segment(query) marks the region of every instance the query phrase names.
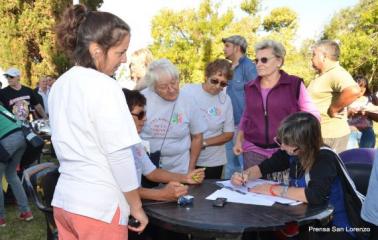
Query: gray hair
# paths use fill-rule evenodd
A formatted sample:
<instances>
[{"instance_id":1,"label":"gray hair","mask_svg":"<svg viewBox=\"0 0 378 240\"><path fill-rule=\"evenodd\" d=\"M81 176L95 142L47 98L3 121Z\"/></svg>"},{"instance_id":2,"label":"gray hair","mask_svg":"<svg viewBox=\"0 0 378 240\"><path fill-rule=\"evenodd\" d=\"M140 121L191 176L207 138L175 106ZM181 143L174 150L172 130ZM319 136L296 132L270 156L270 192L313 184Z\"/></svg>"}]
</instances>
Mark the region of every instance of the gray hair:
<instances>
[{"instance_id":1,"label":"gray hair","mask_svg":"<svg viewBox=\"0 0 378 240\"><path fill-rule=\"evenodd\" d=\"M175 65L170 61L167 59L160 59L154 61L149 65L146 73L144 77L145 83L146 81L147 87L151 89L150 90L154 91L155 84L160 78L160 74L164 73L170 76L174 79L179 80L179 72Z\"/></svg>"},{"instance_id":2,"label":"gray hair","mask_svg":"<svg viewBox=\"0 0 378 240\"><path fill-rule=\"evenodd\" d=\"M321 48L328 58L334 61L338 61L340 54L340 50L339 45L336 41L328 40L319 40L313 47L313 49L320 48Z\"/></svg>"},{"instance_id":3,"label":"gray hair","mask_svg":"<svg viewBox=\"0 0 378 240\"><path fill-rule=\"evenodd\" d=\"M284 60L286 53L286 51L283 45L280 43L276 41L272 40L264 40L260 42L258 42L255 46L255 52L266 49L272 49L275 56Z\"/></svg>"}]
</instances>

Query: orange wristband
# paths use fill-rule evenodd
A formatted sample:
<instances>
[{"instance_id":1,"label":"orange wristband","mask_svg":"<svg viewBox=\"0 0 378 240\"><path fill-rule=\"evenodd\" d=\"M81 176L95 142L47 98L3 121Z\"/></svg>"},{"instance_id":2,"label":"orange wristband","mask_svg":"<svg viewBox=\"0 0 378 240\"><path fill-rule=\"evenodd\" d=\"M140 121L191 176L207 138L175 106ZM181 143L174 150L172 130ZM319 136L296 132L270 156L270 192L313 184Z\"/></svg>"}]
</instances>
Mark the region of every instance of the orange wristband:
<instances>
[{"instance_id":1,"label":"orange wristband","mask_svg":"<svg viewBox=\"0 0 378 240\"><path fill-rule=\"evenodd\" d=\"M278 196L278 195L274 193L273 188L274 187L278 185L276 184L272 185L271 185L269 189L270 194L273 196Z\"/></svg>"}]
</instances>

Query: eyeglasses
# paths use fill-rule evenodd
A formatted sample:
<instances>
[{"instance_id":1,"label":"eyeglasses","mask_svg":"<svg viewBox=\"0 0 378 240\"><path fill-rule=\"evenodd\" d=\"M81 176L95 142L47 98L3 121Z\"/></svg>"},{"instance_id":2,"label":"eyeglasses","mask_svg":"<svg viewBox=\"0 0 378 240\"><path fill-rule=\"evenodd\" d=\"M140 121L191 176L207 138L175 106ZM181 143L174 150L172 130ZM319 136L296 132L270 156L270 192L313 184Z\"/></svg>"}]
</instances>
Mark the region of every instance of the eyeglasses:
<instances>
[{"instance_id":1,"label":"eyeglasses","mask_svg":"<svg viewBox=\"0 0 378 240\"><path fill-rule=\"evenodd\" d=\"M6 74L4 75L6 79L13 79L14 77Z\"/></svg>"},{"instance_id":2,"label":"eyeglasses","mask_svg":"<svg viewBox=\"0 0 378 240\"><path fill-rule=\"evenodd\" d=\"M166 91L170 88L171 89L177 90L179 87L179 82L178 80L174 80L168 83L160 84L156 84L155 86L157 90L162 91Z\"/></svg>"},{"instance_id":3,"label":"eyeglasses","mask_svg":"<svg viewBox=\"0 0 378 240\"><path fill-rule=\"evenodd\" d=\"M277 136L273 138L273 141L280 147L282 144L280 140L279 140Z\"/></svg>"},{"instance_id":4,"label":"eyeglasses","mask_svg":"<svg viewBox=\"0 0 378 240\"><path fill-rule=\"evenodd\" d=\"M146 114L146 111L142 111L138 113L132 113L131 111L131 115L135 116L139 119L137 120L143 120Z\"/></svg>"},{"instance_id":5,"label":"eyeglasses","mask_svg":"<svg viewBox=\"0 0 378 240\"><path fill-rule=\"evenodd\" d=\"M265 64L271 59L275 58L275 56L270 57L269 58L267 57L263 57L259 59L259 58L254 59L254 61L256 65L261 61L261 63Z\"/></svg>"},{"instance_id":6,"label":"eyeglasses","mask_svg":"<svg viewBox=\"0 0 378 240\"><path fill-rule=\"evenodd\" d=\"M210 79L210 83L214 85L218 85L219 83L220 87L224 87L228 86L228 83L227 82L223 82L216 79Z\"/></svg>"},{"instance_id":7,"label":"eyeglasses","mask_svg":"<svg viewBox=\"0 0 378 240\"><path fill-rule=\"evenodd\" d=\"M273 140L280 148L283 144L277 136L273 138ZM299 147L294 147L291 151L294 153L299 150ZM286 144L285 144L286 146L288 145Z\"/></svg>"}]
</instances>

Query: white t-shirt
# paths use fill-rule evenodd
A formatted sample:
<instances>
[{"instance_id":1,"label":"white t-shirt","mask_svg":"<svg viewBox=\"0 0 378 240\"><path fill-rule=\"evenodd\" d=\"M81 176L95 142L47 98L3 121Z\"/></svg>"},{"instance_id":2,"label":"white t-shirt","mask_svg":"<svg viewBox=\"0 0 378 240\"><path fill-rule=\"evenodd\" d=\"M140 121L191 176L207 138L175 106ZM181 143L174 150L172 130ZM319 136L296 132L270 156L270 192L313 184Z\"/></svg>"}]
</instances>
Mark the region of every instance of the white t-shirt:
<instances>
[{"instance_id":1,"label":"white t-shirt","mask_svg":"<svg viewBox=\"0 0 378 240\"><path fill-rule=\"evenodd\" d=\"M121 189L128 191L138 188L138 183L134 160L131 150L122 161L117 161L117 167L123 169L129 181L120 186L116 181L112 171L108 156L121 150L129 148L133 145L140 143L140 139L138 135L132 118L127 106L123 92L115 80L104 74L89 68L75 66L61 76L53 86L50 92L48 101L52 140L60 165L59 170L61 174L56 187L52 204L69 212L89 217L110 223L118 207L121 213L120 224L126 225L129 214L129 207Z\"/></svg>"},{"instance_id":2,"label":"white t-shirt","mask_svg":"<svg viewBox=\"0 0 378 240\"><path fill-rule=\"evenodd\" d=\"M230 97L223 92L221 92L217 95L212 95L208 93L203 89L201 84L186 84L181 90L182 92L191 96L200 110L203 118L206 120L208 128L204 133L203 139L217 136L225 132L234 132L235 125L234 127L233 111ZM211 167L224 165L227 161L225 145L219 146L209 146L202 150L197 162L197 166Z\"/></svg>"},{"instance_id":3,"label":"white t-shirt","mask_svg":"<svg viewBox=\"0 0 378 240\"><path fill-rule=\"evenodd\" d=\"M156 169L155 165L152 163L146 152L146 151L145 147L141 144L137 144L132 147L133 155L134 157L137 174L139 186L141 186L141 179L142 175L146 176Z\"/></svg>"},{"instance_id":4,"label":"white t-shirt","mask_svg":"<svg viewBox=\"0 0 378 240\"><path fill-rule=\"evenodd\" d=\"M170 126L163 146L161 151L160 166L162 168L175 173L180 173L184 174L188 172L190 158L191 134L196 134L203 133L206 129L206 124L194 102L186 94L180 93L176 101L166 101L148 88L142 91L147 100L146 111L147 109L147 120L140 136L145 140L149 141L151 150L151 153L160 150L161 146L169 124L170 116L172 115Z\"/></svg>"}]
</instances>

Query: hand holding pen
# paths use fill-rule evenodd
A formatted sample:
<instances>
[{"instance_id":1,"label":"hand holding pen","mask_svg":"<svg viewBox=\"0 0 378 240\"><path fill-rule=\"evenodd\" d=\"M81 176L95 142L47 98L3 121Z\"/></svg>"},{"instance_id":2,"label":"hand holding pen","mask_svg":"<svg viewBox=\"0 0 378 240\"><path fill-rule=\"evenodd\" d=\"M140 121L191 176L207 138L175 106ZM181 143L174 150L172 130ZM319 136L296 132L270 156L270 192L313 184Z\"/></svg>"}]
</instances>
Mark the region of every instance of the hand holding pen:
<instances>
[{"instance_id":1,"label":"hand holding pen","mask_svg":"<svg viewBox=\"0 0 378 240\"><path fill-rule=\"evenodd\" d=\"M232 175L231 179L231 183L236 186L241 186L239 185L245 186L248 180L248 174L245 174L244 171L240 171L242 172L236 172Z\"/></svg>"}]
</instances>

